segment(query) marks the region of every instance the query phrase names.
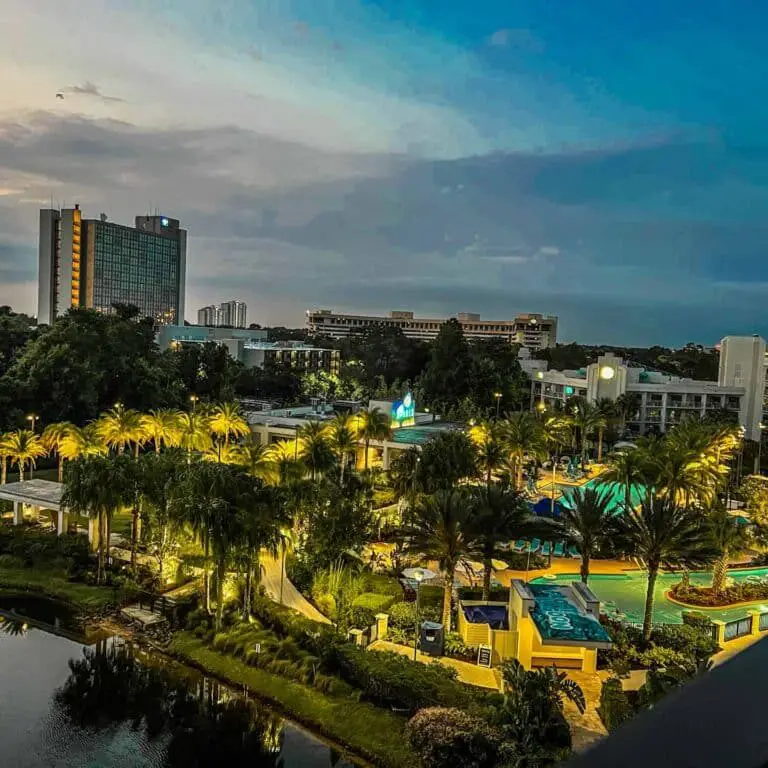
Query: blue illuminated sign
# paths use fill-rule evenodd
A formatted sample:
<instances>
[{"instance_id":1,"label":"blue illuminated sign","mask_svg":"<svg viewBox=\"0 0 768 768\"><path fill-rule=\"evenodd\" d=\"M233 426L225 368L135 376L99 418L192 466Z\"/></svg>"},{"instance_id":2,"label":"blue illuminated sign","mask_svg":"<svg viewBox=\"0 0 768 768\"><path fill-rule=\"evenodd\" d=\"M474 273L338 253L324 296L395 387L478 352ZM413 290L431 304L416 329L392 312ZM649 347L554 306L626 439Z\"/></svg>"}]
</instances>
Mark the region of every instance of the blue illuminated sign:
<instances>
[{"instance_id":1,"label":"blue illuminated sign","mask_svg":"<svg viewBox=\"0 0 768 768\"><path fill-rule=\"evenodd\" d=\"M169 219L165 217L162 217L160 221L162 227L168 227L169 225Z\"/></svg>"},{"instance_id":2,"label":"blue illuminated sign","mask_svg":"<svg viewBox=\"0 0 768 768\"><path fill-rule=\"evenodd\" d=\"M402 400L397 400L393 402L391 412L391 427L394 428L411 425L415 423L415 399L410 391L404 396Z\"/></svg>"}]
</instances>

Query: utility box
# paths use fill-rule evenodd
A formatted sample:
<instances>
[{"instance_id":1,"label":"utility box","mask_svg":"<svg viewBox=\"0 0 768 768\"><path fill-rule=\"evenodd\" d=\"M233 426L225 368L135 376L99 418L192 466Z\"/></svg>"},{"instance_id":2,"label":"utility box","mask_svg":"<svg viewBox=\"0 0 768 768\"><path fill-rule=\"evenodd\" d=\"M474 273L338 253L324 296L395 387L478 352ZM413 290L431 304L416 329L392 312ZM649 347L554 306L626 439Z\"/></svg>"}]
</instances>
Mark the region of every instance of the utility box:
<instances>
[{"instance_id":1,"label":"utility box","mask_svg":"<svg viewBox=\"0 0 768 768\"><path fill-rule=\"evenodd\" d=\"M444 629L442 624L429 621L425 621L421 624L420 631L420 640L419 647L422 653L436 657L442 656L444 649Z\"/></svg>"}]
</instances>

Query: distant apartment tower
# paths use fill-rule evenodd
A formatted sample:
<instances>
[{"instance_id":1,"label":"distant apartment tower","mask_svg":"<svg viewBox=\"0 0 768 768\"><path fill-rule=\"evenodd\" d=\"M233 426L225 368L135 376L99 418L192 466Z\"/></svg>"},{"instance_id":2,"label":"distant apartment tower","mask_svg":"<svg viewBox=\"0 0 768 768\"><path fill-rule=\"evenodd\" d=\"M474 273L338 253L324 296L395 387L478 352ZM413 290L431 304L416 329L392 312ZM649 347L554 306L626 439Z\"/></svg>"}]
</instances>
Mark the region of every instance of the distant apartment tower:
<instances>
[{"instance_id":1,"label":"distant apartment tower","mask_svg":"<svg viewBox=\"0 0 768 768\"><path fill-rule=\"evenodd\" d=\"M111 223L103 213L99 219L84 219L77 204L73 209L45 209L40 211L39 236L38 323L49 324L72 307L90 308L109 313L115 304L131 304L137 306L142 316L149 317L159 324L183 322L186 272L186 231L180 228L178 220L162 216L137 216L133 227Z\"/></svg>"},{"instance_id":2,"label":"distant apartment tower","mask_svg":"<svg viewBox=\"0 0 768 768\"><path fill-rule=\"evenodd\" d=\"M392 311L386 316L372 316L338 313L325 309L306 311L306 325L309 332L326 335L332 338L344 338L358 331L372 326L399 327L407 337L428 340L436 338L440 328L446 319L415 317L412 311ZM517 314L513 320L482 320L479 314L459 313L456 318L462 327L465 337L472 339L503 338L511 343L519 344L533 351L556 346L558 317L539 314Z\"/></svg>"},{"instance_id":3,"label":"distant apartment tower","mask_svg":"<svg viewBox=\"0 0 768 768\"><path fill-rule=\"evenodd\" d=\"M238 300L232 300L218 305L210 305L199 309L197 315L198 319L197 324L202 326L219 327L246 328L247 307L245 303Z\"/></svg>"}]
</instances>

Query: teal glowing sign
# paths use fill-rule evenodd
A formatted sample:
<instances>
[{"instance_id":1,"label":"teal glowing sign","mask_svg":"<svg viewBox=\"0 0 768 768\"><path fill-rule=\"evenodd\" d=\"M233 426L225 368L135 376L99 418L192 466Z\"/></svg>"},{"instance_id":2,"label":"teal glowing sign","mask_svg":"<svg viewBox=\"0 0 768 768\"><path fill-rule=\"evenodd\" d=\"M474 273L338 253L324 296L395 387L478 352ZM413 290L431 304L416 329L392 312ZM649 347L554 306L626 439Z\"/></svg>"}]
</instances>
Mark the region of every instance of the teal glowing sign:
<instances>
[{"instance_id":1,"label":"teal glowing sign","mask_svg":"<svg viewBox=\"0 0 768 768\"><path fill-rule=\"evenodd\" d=\"M415 424L415 399L409 391L401 400L397 400L393 402L391 412L391 428L397 428Z\"/></svg>"}]
</instances>

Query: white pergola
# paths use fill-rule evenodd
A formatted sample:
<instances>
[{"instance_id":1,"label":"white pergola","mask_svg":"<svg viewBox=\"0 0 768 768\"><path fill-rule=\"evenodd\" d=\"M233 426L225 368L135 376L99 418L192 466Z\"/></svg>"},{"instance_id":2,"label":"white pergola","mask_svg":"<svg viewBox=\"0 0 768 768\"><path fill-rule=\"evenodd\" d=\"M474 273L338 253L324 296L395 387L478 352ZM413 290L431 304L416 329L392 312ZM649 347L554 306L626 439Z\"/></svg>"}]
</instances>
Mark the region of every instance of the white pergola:
<instances>
[{"instance_id":1,"label":"white pergola","mask_svg":"<svg viewBox=\"0 0 768 768\"><path fill-rule=\"evenodd\" d=\"M16 482L0 485L0 499L5 499L13 502L13 516L14 526L23 523L25 512L38 513L44 509L56 513L56 527L58 534L62 535L67 532L69 513L61 502L64 486L59 483L41 479L32 479L21 482ZM89 525L89 539L91 531Z\"/></svg>"}]
</instances>

